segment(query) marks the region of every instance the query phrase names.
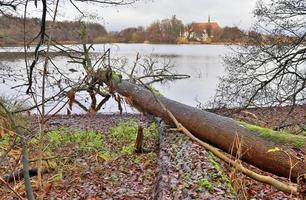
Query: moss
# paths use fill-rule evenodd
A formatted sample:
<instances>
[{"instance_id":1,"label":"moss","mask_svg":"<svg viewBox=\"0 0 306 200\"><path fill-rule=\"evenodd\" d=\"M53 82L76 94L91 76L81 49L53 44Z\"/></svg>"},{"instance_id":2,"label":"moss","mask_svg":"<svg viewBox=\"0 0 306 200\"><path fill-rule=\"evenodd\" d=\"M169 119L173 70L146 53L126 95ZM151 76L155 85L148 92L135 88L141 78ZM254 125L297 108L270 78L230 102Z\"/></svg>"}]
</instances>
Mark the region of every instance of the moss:
<instances>
[{"instance_id":1,"label":"moss","mask_svg":"<svg viewBox=\"0 0 306 200\"><path fill-rule=\"evenodd\" d=\"M112 80L114 80L118 82L121 82L122 79L122 75L120 74L114 73L113 71L112 76Z\"/></svg>"},{"instance_id":2,"label":"moss","mask_svg":"<svg viewBox=\"0 0 306 200\"><path fill-rule=\"evenodd\" d=\"M200 188L204 188L208 191L211 191L213 187L210 181L204 178L202 178L198 180L197 183L198 187Z\"/></svg>"},{"instance_id":3,"label":"moss","mask_svg":"<svg viewBox=\"0 0 306 200\"><path fill-rule=\"evenodd\" d=\"M234 189L228 176L225 174L216 158L210 151L208 154L208 160L211 165L218 171L220 175L222 180L226 185L229 190L230 194L232 195L236 195L236 193Z\"/></svg>"},{"instance_id":4,"label":"moss","mask_svg":"<svg viewBox=\"0 0 306 200\"><path fill-rule=\"evenodd\" d=\"M160 91L151 86L149 86L150 90L152 91L155 96L159 96L162 97L163 95L164 94L160 93Z\"/></svg>"},{"instance_id":5,"label":"moss","mask_svg":"<svg viewBox=\"0 0 306 200\"><path fill-rule=\"evenodd\" d=\"M276 131L266 128L261 127L243 122L240 121L239 123L249 130L257 133L260 134L261 137L267 139L285 144L289 144L293 145L293 147L297 148L301 148L302 146L306 144L306 137L301 135L297 135L291 134L287 132Z\"/></svg>"},{"instance_id":6,"label":"moss","mask_svg":"<svg viewBox=\"0 0 306 200\"><path fill-rule=\"evenodd\" d=\"M219 171L221 170L221 166L220 165L216 160L214 155L210 152L208 154L208 160L211 165L216 169Z\"/></svg>"}]
</instances>

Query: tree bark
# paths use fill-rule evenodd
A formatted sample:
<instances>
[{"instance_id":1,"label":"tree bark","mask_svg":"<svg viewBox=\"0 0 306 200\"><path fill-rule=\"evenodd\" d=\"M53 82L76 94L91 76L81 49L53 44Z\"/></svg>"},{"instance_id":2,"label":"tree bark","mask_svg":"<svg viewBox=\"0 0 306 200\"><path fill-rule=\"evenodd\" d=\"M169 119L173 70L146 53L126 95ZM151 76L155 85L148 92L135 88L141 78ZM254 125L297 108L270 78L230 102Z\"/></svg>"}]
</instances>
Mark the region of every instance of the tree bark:
<instances>
[{"instance_id":1,"label":"tree bark","mask_svg":"<svg viewBox=\"0 0 306 200\"><path fill-rule=\"evenodd\" d=\"M263 139L258 133L250 131L231 118L225 117L205 111L159 96L155 96L148 90L143 87L137 85L124 80L119 82L114 80L112 80L110 84L113 89L120 94L129 98L133 106L144 112L157 116L168 122L172 122L168 115L156 100L157 97L175 117L179 122L198 138L213 145L218 148L235 156L240 151L241 155L240 159L265 171L288 178L295 182L299 176L306 173L306 161L298 159L295 155L291 155L289 159L289 155L282 151L268 152L268 150L277 147L287 151L289 147L285 146L285 145ZM234 145L237 140L237 136L242 143L241 149L239 149Z\"/></svg>"}]
</instances>

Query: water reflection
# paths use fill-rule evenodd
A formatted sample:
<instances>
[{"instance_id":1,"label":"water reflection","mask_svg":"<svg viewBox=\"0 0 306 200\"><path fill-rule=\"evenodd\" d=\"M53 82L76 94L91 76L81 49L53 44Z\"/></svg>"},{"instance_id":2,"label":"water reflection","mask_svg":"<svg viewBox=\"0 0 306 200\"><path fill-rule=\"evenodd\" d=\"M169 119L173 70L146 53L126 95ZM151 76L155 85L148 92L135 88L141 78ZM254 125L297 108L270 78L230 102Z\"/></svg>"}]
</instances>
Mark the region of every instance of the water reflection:
<instances>
[{"instance_id":1,"label":"water reflection","mask_svg":"<svg viewBox=\"0 0 306 200\"><path fill-rule=\"evenodd\" d=\"M175 66L175 70L177 73L190 75L191 79L180 80L162 85L160 84L155 84L154 87L158 89L164 95L169 98L195 107L198 103L197 101L204 103L208 101L214 94L218 83L218 78L224 71L221 56L225 54L228 51L226 47L219 45L164 45L142 44L110 44L106 45L94 45L94 53L97 55L101 55L106 49L111 48L111 57L126 58L124 65L132 66L138 52L141 56L148 55L152 55L158 58L161 62L165 59L171 59ZM73 79L77 80L83 71L81 66L70 63L63 57L56 57L54 60L54 65L61 66L61 70L68 76L69 75ZM17 90L12 90L10 86L20 84L22 80L15 81L13 80L7 80L6 83L1 83L0 95L20 95L25 89L24 87ZM13 60L1 61L7 65L13 67L16 72L22 69L17 70L16 66L25 66L24 62L21 58L17 60ZM109 112L116 111L117 106L113 102L109 102L103 107L105 112ZM15 48L10 47L1 49L0 52L21 52L23 51L21 47ZM80 45L70 46L68 48L81 49ZM74 112L83 112L75 106ZM133 111L126 106L125 109L129 112ZM54 68L50 67L50 73L54 72ZM82 95L77 98L81 98L86 101L86 100ZM21 73L25 73L25 71L20 71Z\"/></svg>"}]
</instances>

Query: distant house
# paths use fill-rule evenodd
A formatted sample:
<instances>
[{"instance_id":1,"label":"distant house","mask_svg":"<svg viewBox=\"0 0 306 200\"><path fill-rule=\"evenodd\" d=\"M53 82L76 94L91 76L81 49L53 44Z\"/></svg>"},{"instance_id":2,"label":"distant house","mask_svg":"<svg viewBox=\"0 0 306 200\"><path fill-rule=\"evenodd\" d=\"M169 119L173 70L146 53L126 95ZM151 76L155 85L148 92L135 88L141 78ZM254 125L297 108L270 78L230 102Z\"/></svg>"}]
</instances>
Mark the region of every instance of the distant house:
<instances>
[{"instance_id":1,"label":"distant house","mask_svg":"<svg viewBox=\"0 0 306 200\"><path fill-rule=\"evenodd\" d=\"M215 30L219 29L220 27L217 22L211 22L209 16L208 21L209 22L198 23L200 22L194 22L186 26L184 34L184 37L188 39L190 41L196 41L200 42L207 41L214 36L213 34Z\"/></svg>"}]
</instances>

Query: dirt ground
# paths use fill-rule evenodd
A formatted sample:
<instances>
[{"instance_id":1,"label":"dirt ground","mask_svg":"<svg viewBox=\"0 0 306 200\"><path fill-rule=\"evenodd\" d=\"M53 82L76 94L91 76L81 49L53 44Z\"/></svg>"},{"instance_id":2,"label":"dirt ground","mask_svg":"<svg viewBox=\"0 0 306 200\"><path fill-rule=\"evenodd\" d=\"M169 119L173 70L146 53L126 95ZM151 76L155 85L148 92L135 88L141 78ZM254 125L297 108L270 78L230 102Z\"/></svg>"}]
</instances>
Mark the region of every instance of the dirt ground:
<instances>
[{"instance_id":1,"label":"dirt ground","mask_svg":"<svg viewBox=\"0 0 306 200\"><path fill-rule=\"evenodd\" d=\"M55 116L48 124L47 128L53 139L47 142L45 157L56 157L45 162L43 167L54 169L43 175L44 186L42 191L38 191L37 177L31 177L34 188L35 194L46 199L83 199L87 200L108 199L156 199L160 200L169 199L274 199L294 199L294 197L275 190L271 187L252 180L236 172L225 163L221 162L204 149L180 133L171 131L167 129L161 130L153 117L133 114L115 115L99 114L95 116L83 115L74 115L70 117L62 115ZM252 109L245 112L224 110L214 111L217 113L255 123L273 128L280 125L280 121L284 124L305 124L306 118L306 107L298 107L286 118L289 108L267 109ZM92 150L84 150L81 141L67 142L57 145L55 138L69 134L72 130L78 133L91 134L95 137L101 135L98 141L103 144ZM130 150L130 146L134 144L134 136L124 137L123 135L115 136L135 126L135 123L144 127L147 131L144 142L146 153L138 154ZM20 155L20 146L17 146L0 164L0 177L21 168ZM4 184L0 184L0 200L15 199L14 195ZM20 194L25 197L23 181L14 181L9 184ZM34 145L29 145L32 154L30 160L35 159L35 150ZM35 160L31 164L32 169L38 166ZM260 173L270 175L252 167L247 166ZM0 151L6 148L3 146Z\"/></svg>"}]
</instances>

